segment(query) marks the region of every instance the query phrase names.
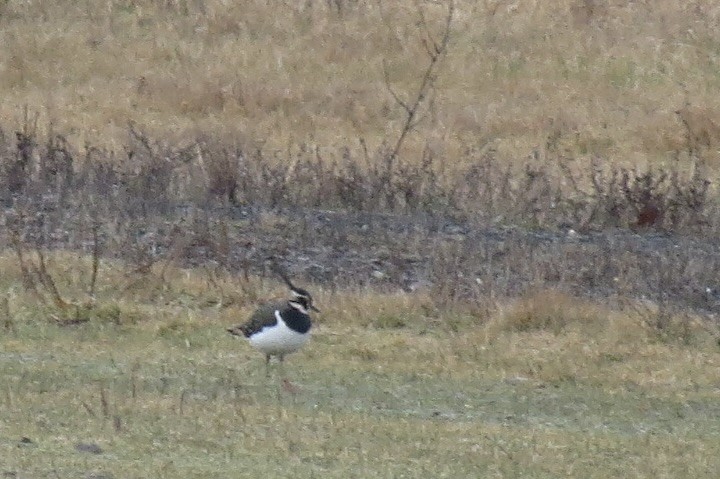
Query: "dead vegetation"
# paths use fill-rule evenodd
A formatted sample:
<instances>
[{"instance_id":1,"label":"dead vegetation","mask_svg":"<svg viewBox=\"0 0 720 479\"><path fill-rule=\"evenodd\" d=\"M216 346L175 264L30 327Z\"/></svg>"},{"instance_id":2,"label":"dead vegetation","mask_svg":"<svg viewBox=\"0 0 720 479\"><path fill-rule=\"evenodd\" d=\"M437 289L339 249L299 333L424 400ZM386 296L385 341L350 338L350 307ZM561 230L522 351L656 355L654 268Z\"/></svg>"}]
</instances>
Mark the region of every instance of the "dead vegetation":
<instances>
[{"instance_id":1,"label":"dead vegetation","mask_svg":"<svg viewBox=\"0 0 720 479\"><path fill-rule=\"evenodd\" d=\"M540 293L521 300L520 308L484 317L447 310L431 314L431 295L317 291L317 301L324 306L311 345L286 365L292 382L266 378L254 352L219 334L241 314L249 313L253 305L219 307L208 300L220 298L206 283L203 270L174 271L161 294L143 298L141 288L118 294L113 287L122 268L109 263L98 284L97 299L119 298L121 324L95 322L71 329L47 325L23 290L9 304L17 319L17 332L1 335L2 406L0 414L6 438L0 444L6 476L132 477L217 477L235 469L259 477L354 477L358 470L381 477L423 474L471 477L500 474L504 476L561 476L569 472L603 478L652 475L660 468L680 477L687 470L695 477L715 477L719 458L706 452L717 445L716 426L708 417L717 413L718 351L712 342L663 341L631 311L621 312ZM552 319L529 329L511 326L527 307L551 311L555 300L562 301L565 325L556 332ZM13 256L0 257L5 274L0 281L19 281ZM282 287L251 278L262 297ZM60 255L49 257L58 268L69 265ZM123 320L132 312L139 320L131 327ZM234 282L228 291L243 296L241 288Z\"/></svg>"},{"instance_id":2,"label":"dead vegetation","mask_svg":"<svg viewBox=\"0 0 720 479\"><path fill-rule=\"evenodd\" d=\"M42 140L25 124L14 141L3 134L0 145L0 194L6 206L25 204L55 204L57 209L91 206L98 211L147 217L190 207L306 208L410 214L421 213L450 216L477 224L518 224L541 229L572 228L585 231L613 227L699 234L711 233L719 222L712 172L703 159L687 150L673 152L669 159L685 155L686 161L673 161L667 168L653 167L646 169L618 165L598 157L586 164L572 158L548 153L528 157L522 169L500 163L492 149L467 150L452 168L429 148L422 151L418 161L398 160L395 152L382 149L370 153L363 142L336 149L306 144L291 145L286 151L247 150L203 138L177 146L150 138L133 124L128 127L128 140L120 153L87 145L83 150L74 150L59 133Z\"/></svg>"},{"instance_id":3,"label":"dead vegetation","mask_svg":"<svg viewBox=\"0 0 720 479\"><path fill-rule=\"evenodd\" d=\"M605 4L592 1L528 2L382 2L351 0L293 2L280 8L267 2L140 1L79 5L73 2L0 2L0 64L5 65L0 86L0 290L2 421L8 438L0 443L6 475L66 476L213 477L238 469L259 476L352 477L360 470L376 474L468 477L594 475L601 477L676 475L715 477L717 457L705 454L718 440L707 417L717 413L719 288L717 156L717 8L670 0ZM253 358L217 335L277 290L266 271L276 259L312 286L322 307L313 342L297 363L298 384L257 382Z\"/></svg>"},{"instance_id":4,"label":"dead vegetation","mask_svg":"<svg viewBox=\"0 0 720 479\"><path fill-rule=\"evenodd\" d=\"M309 143L337 149L362 137L370 150L392 149L409 116L385 86L387 76L396 95L411 111L429 59L442 43L449 2L412 1L378 2L373 0L288 2L280 9L264 0L239 4L217 0L164 2L115 0L83 6L67 0L51 3L36 1L2 3L0 7L0 59L6 67L0 81L0 115L6 123L21 123L24 104L40 114L41 137L47 136L51 125L78 149L87 143L119 151L126 140L127 121L135 121L154 138L214 137L226 144L238 142L247 150L286 151L288 146ZM718 161L715 136L720 108L716 54L720 13L715 6L674 0L602 4L598 1L564 0L548 3L525 0L512 2L456 0L447 49L434 72L435 82L419 111L424 119L404 141L400 155L414 161L427 146L438 156L461 159L465 148L491 146L501 164L519 162L555 134L559 148L575 159L611 158L621 165L656 165L665 161L669 150L701 149L714 169ZM683 122L693 134L684 135Z\"/></svg>"},{"instance_id":5,"label":"dead vegetation","mask_svg":"<svg viewBox=\"0 0 720 479\"><path fill-rule=\"evenodd\" d=\"M24 106L20 126L5 123L0 133L0 198L5 229L0 241L15 251L28 288L35 289L44 303L78 312L81 304L91 306L102 257L116 257L134 266L125 288L133 288L152 273L164 284L169 267L202 265L219 278L225 273L263 274L267 257L281 257L318 283L433 291L440 308L469 302L479 310L489 311L499 297L519 297L534 288L556 288L574 295L642 298L707 312L720 302L712 272L719 259L712 252L720 218L715 166L715 123L712 102L704 100L691 78L675 78L652 84L680 89L683 101L671 96L674 139L655 139L666 148L641 167L617 155L628 147L607 131L579 120L579 96L559 114L537 119L537 110L513 111L512 103L532 97L526 89L533 79L522 53L526 33L501 28L513 14L513 25L534 16L573 19L571 34L592 33L605 57L602 65L587 63L594 52L569 50L562 59L549 55L569 88L578 81L586 88L591 69L609 82L610 90L586 90L598 103L621 92L635 95L668 60L663 56L641 73L639 56L612 54L614 42L599 33L622 32L637 16L649 14L639 5L597 7L593 2L570 2L553 8L518 4L514 13L498 5L475 6L460 1L443 4L384 7L364 2L314 3L278 13L277 24L258 24L256 35L289 23L307 29L299 44L322 33L321 23L343 39L323 57L343 65L358 24L380 15L382 31L368 31L370 43L382 41L387 54L378 64L384 101L373 105L386 117L381 134L367 134L372 122L354 121L354 132L329 140L297 129L280 143L273 137L280 123L228 140L224 130L200 128L179 138L147 128L143 113L115 126L111 143L69 140L39 108ZM194 117L233 110L233 97L249 119L254 108L296 119L291 103L312 105L318 92L298 83L277 98L266 89L280 88L287 78L261 88L231 83L217 90L197 81L180 104L183 116ZM196 5L122 5L110 2L111 14L93 12L112 23L123 15L130 28L170 27L147 20L161 13L181 17L201 29L223 25L243 38L245 25L234 10L209 2L203 9ZM66 299L44 261L46 252L55 248L78 250L93 257L86 274L87 298ZM471 128L462 128L458 91L453 84L480 73L490 80L486 88L504 101L486 98L487 114ZM133 91L149 106L161 97L160 73L147 71L134 82ZM487 45L489 71L469 61L457 62L471 44ZM30 3L25 11L14 11L16 25L39 10L46 18L52 11ZM363 92L350 97L349 111L357 113ZM190 44L180 42L177 61L192 53ZM274 51L278 64L294 61L280 49ZM668 13L680 7L668 0L657 10ZM300 116L322 129L321 121L308 113ZM512 137L522 146L509 149L504 139ZM714 30L704 30L709 36L694 43L703 48ZM23 76L27 65L18 63L13 71ZM528 24L531 36L541 33L537 24ZM546 28L556 32L560 24L554 20ZM683 34L673 31L660 38L676 38ZM572 34L558 41L572 44ZM472 28L481 25L479 38Z\"/></svg>"},{"instance_id":6,"label":"dead vegetation","mask_svg":"<svg viewBox=\"0 0 720 479\"><path fill-rule=\"evenodd\" d=\"M574 296L645 299L709 315L720 303L714 273L720 265L715 240L719 219L718 202L703 160L693 157L690 169L678 167L643 169L615 166L597 160L582 170L575 160L547 154L530 158L521 171L500 163L491 150L468 150L461 167L449 168L428 149L419 162L398 161L389 169L387 151L367 152L361 144L336 150L299 144L285 152L245 151L202 138L181 148L153 139L132 125L121 154L88 146L85 151L76 151L58 136L50 140L29 135L33 128L22 128L22 140L2 142L0 181L5 208L0 212L2 245L15 251L29 287L38 289L46 304L71 305L71 319L89 314L98 273L104 258L120 259L134 268L124 287L131 288L143 283L152 271L163 284L171 266L201 266L219 277L230 272L246 279L253 274L265 275L267 257L281 258L297 273L319 283L347 287L433 291L438 308L468 303L479 311L489 311L498 299L521 296L533 288L556 288ZM44 261L46 250L73 249L94 258L83 273L86 297L67 299ZM72 172L57 176L58 164L72 165ZM18 160L26 176L16 177Z\"/></svg>"}]
</instances>

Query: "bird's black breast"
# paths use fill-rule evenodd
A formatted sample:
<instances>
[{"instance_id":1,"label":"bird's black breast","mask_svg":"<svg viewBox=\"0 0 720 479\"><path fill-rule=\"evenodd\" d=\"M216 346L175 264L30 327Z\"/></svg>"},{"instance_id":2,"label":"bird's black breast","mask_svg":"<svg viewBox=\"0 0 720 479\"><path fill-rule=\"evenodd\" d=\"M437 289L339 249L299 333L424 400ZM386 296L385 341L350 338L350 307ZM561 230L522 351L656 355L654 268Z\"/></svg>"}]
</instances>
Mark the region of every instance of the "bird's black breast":
<instances>
[{"instance_id":1,"label":"bird's black breast","mask_svg":"<svg viewBox=\"0 0 720 479\"><path fill-rule=\"evenodd\" d=\"M293 307L288 305L280 311L281 316L289 328L299 333L304 334L310 330L312 325L309 315L302 312Z\"/></svg>"},{"instance_id":2,"label":"bird's black breast","mask_svg":"<svg viewBox=\"0 0 720 479\"><path fill-rule=\"evenodd\" d=\"M266 327L271 327L277 325L277 319L275 315L275 311L280 311L281 316L289 328L301 334L307 333L311 328L311 321L309 315L305 314L293 307L287 302L280 302L276 303L271 303L260 307L251 317L248 322L239 327L244 336L248 338L257 333Z\"/></svg>"}]
</instances>

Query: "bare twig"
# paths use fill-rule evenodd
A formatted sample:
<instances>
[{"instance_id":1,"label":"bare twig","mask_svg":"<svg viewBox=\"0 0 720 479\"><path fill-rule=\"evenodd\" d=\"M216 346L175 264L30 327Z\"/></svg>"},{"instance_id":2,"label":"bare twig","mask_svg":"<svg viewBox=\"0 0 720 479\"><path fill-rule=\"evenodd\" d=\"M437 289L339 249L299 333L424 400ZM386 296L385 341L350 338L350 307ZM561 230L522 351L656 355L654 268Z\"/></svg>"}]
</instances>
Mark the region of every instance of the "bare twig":
<instances>
[{"instance_id":1,"label":"bare twig","mask_svg":"<svg viewBox=\"0 0 720 479\"><path fill-rule=\"evenodd\" d=\"M92 232L93 243L92 254L92 267L89 291L89 296L94 299L97 278L100 262L99 228L100 226L98 219L93 219Z\"/></svg>"},{"instance_id":2,"label":"bare twig","mask_svg":"<svg viewBox=\"0 0 720 479\"><path fill-rule=\"evenodd\" d=\"M131 121L128 124L128 129L131 136L136 140L150 153L154 155L155 153L154 149L151 144L146 134L136 128L136 124Z\"/></svg>"},{"instance_id":3,"label":"bare twig","mask_svg":"<svg viewBox=\"0 0 720 479\"><path fill-rule=\"evenodd\" d=\"M55 304L59 308L64 309L69 305L61 296L52 277L47 270L44 254L40 246L36 247L36 248L36 254L38 258L39 267L38 270L40 281L49 291Z\"/></svg>"},{"instance_id":4,"label":"bare twig","mask_svg":"<svg viewBox=\"0 0 720 479\"><path fill-rule=\"evenodd\" d=\"M25 259L22 243L18 232L13 229L10 233L10 239L16 254L23 278L23 284L27 290L34 292L36 295L40 296L32 273Z\"/></svg>"},{"instance_id":5,"label":"bare twig","mask_svg":"<svg viewBox=\"0 0 720 479\"><path fill-rule=\"evenodd\" d=\"M0 300L0 315L3 319L2 320L3 326L6 332L16 333L15 324L10 310L9 299L5 294Z\"/></svg>"},{"instance_id":6,"label":"bare twig","mask_svg":"<svg viewBox=\"0 0 720 479\"><path fill-rule=\"evenodd\" d=\"M383 61L383 69L384 79L386 87L393 98L406 112L408 115L412 115L412 111L410 106L406 102L402 100L392 87L390 80L389 73L387 69L386 61Z\"/></svg>"},{"instance_id":7,"label":"bare twig","mask_svg":"<svg viewBox=\"0 0 720 479\"><path fill-rule=\"evenodd\" d=\"M448 2L448 12L446 18L445 27L439 41L433 39L423 13L419 6L420 24L425 32L427 39L422 40L429 58L429 62L423 75L413 100L409 102L401 99L391 86L387 67L383 66L386 87L393 98L405 111L405 119L399 135L390 154L389 168L392 168L392 164L397 156L409 132L413 130L418 124L417 118L419 109L431 93L435 81L440 60L446 55L449 42L454 11L454 0Z\"/></svg>"},{"instance_id":8,"label":"bare twig","mask_svg":"<svg viewBox=\"0 0 720 479\"><path fill-rule=\"evenodd\" d=\"M109 404L105 388L103 384L100 384L99 387L100 402L102 415L106 418L108 418L110 414Z\"/></svg>"},{"instance_id":9,"label":"bare twig","mask_svg":"<svg viewBox=\"0 0 720 479\"><path fill-rule=\"evenodd\" d=\"M81 401L81 404L86 411L93 417L97 417L96 413L94 411L91 406L86 403L85 401Z\"/></svg>"}]
</instances>

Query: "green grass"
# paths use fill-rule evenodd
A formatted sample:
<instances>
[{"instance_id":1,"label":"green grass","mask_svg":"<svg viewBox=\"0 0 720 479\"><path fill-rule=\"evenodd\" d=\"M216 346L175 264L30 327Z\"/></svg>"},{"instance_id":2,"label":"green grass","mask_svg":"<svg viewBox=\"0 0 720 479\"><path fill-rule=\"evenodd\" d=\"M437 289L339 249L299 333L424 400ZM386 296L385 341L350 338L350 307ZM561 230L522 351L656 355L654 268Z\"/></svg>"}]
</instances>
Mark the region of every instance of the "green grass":
<instances>
[{"instance_id":1,"label":"green grass","mask_svg":"<svg viewBox=\"0 0 720 479\"><path fill-rule=\"evenodd\" d=\"M210 324L189 334L156 336L110 327L88 327L19 332L22 340L4 337L0 366L3 378L0 447L4 472L16 472L18 477L75 476L95 472L122 477L399 477L479 477L489 475L516 477L650 477L712 477L718 471L720 438L714 419L720 414L720 404L712 390L651 392L641 387L611 388L590 382L569 380L550 383L528 379L496 379L477 365L466 364L467 374L438 374L426 371L422 355L415 367L398 368L381 360L361 361L343 358L343 350L373 338L359 330L348 336L319 335L306 353L294 356L285 371L302 390L293 395L280 388L278 374L266 380L261 357L242 344L225 337L221 328ZM105 451L98 455L75 451L76 442L96 443ZM21 446L21 437L29 437L34 443ZM335 361L318 363L321 355Z\"/></svg>"},{"instance_id":2,"label":"green grass","mask_svg":"<svg viewBox=\"0 0 720 479\"><path fill-rule=\"evenodd\" d=\"M253 305L241 303L243 288L261 296L283 291L279 284L248 283L226 277L225 295L236 300L221 306L199 271L168 270L167 281L153 289L154 276L149 276L136 291L116 287L120 265L102 267L98 292L98 314L82 325L61 328L50 320L51 307L40 305L21 289L10 259L5 258L3 285L10 299L10 321L0 340L0 473L8 477L205 477L714 477L720 468L720 433L717 428L720 351L710 329L697 329L694 342L663 340L637 318L556 294L536 295L508 305L489 318L449 309L430 319L421 313L429 299L419 295L328 292L313 287L323 311L309 346L288 359L283 373L298 390L282 386L283 371L276 366L270 379L265 377L263 356L224 332L224 327L245 317ZM81 269L71 255L53 255L49 265L64 296L80 295ZM561 309L574 310L551 325L547 314ZM80 442L101 447L100 455L76 450ZM525 328L532 310L538 310L537 327ZM116 311L108 322L105 310Z\"/></svg>"}]
</instances>

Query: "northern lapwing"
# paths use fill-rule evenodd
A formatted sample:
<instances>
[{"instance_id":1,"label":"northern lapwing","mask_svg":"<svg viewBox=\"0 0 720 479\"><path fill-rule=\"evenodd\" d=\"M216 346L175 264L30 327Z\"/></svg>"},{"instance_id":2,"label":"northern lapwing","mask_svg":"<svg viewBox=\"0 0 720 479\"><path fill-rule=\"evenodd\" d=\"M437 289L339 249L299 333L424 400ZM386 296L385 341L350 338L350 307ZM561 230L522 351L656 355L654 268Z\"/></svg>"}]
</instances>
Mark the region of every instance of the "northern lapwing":
<instances>
[{"instance_id":1,"label":"northern lapwing","mask_svg":"<svg viewBox=\"0 0 720 479\"><path fill-rule=\"evenodd\" d=\"M269 376L269 365L271 356L277 356L282 364L285 356L298 350L308 341L312 325L308 310L320 311L313 304L312 298L308 291L295 286L284 274L279 274L290 288L292 296L289 300L266 304L259 307L246 323L226 329L230 334L237 336L244 336L254 348L266 355L266 372Z\"/></svg>"}]
</instances>

